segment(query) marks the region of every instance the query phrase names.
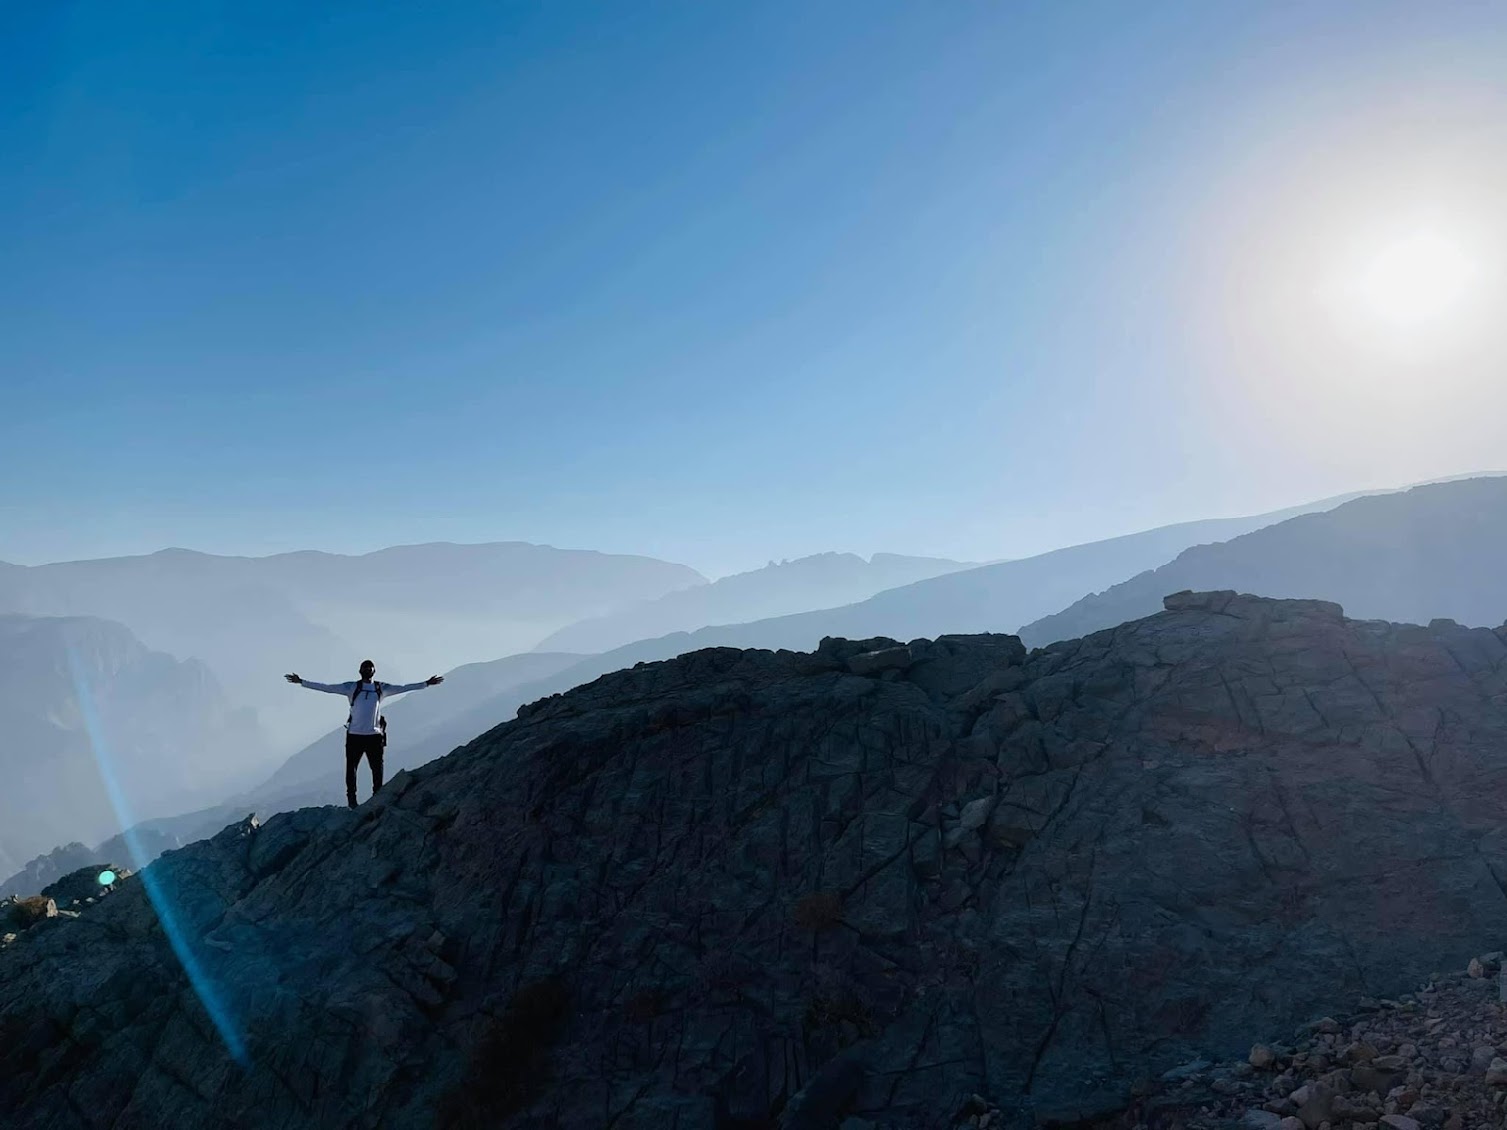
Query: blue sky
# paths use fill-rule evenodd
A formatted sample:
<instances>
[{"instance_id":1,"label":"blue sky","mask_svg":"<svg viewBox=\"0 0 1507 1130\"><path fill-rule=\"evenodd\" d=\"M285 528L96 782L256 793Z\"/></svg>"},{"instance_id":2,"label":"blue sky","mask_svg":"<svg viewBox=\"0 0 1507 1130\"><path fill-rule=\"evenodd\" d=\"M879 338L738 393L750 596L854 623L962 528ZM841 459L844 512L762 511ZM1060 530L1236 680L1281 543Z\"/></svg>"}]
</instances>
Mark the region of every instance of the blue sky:
<instances>
[{"instance_id":1,"label":"blue sky","mask_svg":"<svg viewBox=\"0 0 1507 1130\"><path fill-rule=\"evenodd\" d=\"M1190 518L1259 511L1337 492L1500 466L1499 341L1439 342L1406 361L1337 345L1283 304L1306 284L1300 250L1353 212L1409 208L1411 199L1488 201L1469 227L1493 264L1507 103L1507 10L1468 5L728 3L231 5L120 2L9 6L0 22L0 559L25 563L185 546L219 552L360 551L409 541L518 539L665 556L715 574L826 549L1000 558Z\"/></svg>"}]
</instances>

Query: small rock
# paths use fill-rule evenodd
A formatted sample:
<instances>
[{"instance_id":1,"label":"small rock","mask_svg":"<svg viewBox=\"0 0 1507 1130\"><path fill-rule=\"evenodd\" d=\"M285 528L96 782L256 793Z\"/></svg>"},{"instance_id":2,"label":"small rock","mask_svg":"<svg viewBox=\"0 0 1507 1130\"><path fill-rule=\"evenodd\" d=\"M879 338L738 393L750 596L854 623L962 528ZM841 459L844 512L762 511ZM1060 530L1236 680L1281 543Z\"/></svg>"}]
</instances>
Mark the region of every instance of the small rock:
<instances>
[{"instance_id":1,"label":"small rock","mask_svg":"<svg viewBox=\"0 0 1507 1130\"><path fill-rule=\"evenodd\" d=\"M943 838L943 847L947 850L957 849L964 841L975 835L973 830L964 827L959 824L954 826L947 831Z\"/></svg>"},{"instance_id":2,"label":"small rock","mask_svg":"<svg viewBox=\"0 0 1507 1130\"><path fill-rule=\"evenodd\" d=\"M1490 1067L1493 1061L1497 1056L1496 1049L1491 1046L1480 1045L1474 1048L1471 1055L1470 1070L1472 1074L1484 1074Z\"/></svg>"},{"instance_id":3,"label":"small rock","mask_svg":"<svg viewBox=\"0 0 1507 1130\"><path fill-rule=\"evenodd\" d=\"M1400 1056L1379 1056L1370 1061L1358 1064L1351 1069L1351 1086L1358 1091L1375 1093L1378 1097L1384 1097L1404 1081L1405 1068Z\"/></svg>"},{"instance_id":4,"label":"small rock","mask_svg":"<svg viewBox=\"0 0 1507 1130\"><path fill-rule=\"evenodd\" d=\"M996 799L993 795L972 800L962 808L959 818L959 826L965 829L973 830L982 827L986 822L996 803Z\"/></svg>"},{"instance_id":5,"label":"small rock","mask_svg":"<svg viewBox=\"0 0 1507 1130\"><path fill-rule=\"evenodd\" d=\"M1367 1095L1349 1095L1343 1093L1336 1095L1331 1108L1332 1120L1342 1123L1362 1122L1374 1120L1377 1114L1375 1099Z\"/></svg>"},{"instance_id":6,"label":"small rock","mask_svg":"<svg viewBox=\"0 0 1507 1130\"><path fill-rule=\"evenodd\" d=\"M1380 1120L1381 1126L1396 1130L1421 1130L1420 1123L1410 1116L1399 1114L1385 1114Z\"/></svg>"},{"instance_id":7,"label":"small rock","mask_svg":"<svg viewBox=\"0 0 1507 1130\"><path fill-rule=\"evenodd\" d=\"M1399 1111L1406 1111L1419 1100L1419 1093L1415 1087L1400 1086L1392 1089L1387 1096L1388 1101L1395 1103Z\"/></svg>"},{"instance_id":8,"label":"small rock","mask_svg":"<svg viewBox=\"0 0 1507 1130\"><path fill-rule=\"evenodd\" d=\"M1248 1057L1249 1064L1256 1068L1265 1068L1270 1066L1274 1063L1276 1058L1274 1053L1267 1045L1257 1044L1252 1047Z\"/></svg>"},{"instance_id":9,"label":"small rock","mask_svg":"<svg viewBox=\"0 0 1507 1130\"><path fill-rule=\"evenodd\" d=\"M1478 958L1472 958L1467 968L1467 972L1468 976L1475 979L1479 979L1483 977L1486 971L1484 966Z\"/></svg>"},{"instance_id":10,"label":"small rock","mask_svg":"<svg viewBox=\"0 0 1507 1130\"><path fill-rule=\"evenodd\" d=\"M1485 1072L1485 1082L1491 1086L1507 1087L1507 1060L1498 1057L1492 1059Z\"/></svg>"},{"instance_id":11,"label":"small rock","mask_svg":"<svg viewBox=\"0 0 1507 1130\"><path fill-rule=\"evenodd\" d=\"M1282 1119L1278 1126L1278 1130L1307 1130L1304 1123L1298 1118L1294 1116L1287 1116Z\"/></svg>"},{"instance_id":12,"label":"small rock","mask_svg":"<svg viewBox=\"0 0 1507 1130\"><path fill-rule=\"evenodd\" d=\"M1297 1116L1309 1130L1316 1130L1330 1119L1335 1095L1334 1089L1325 1083L1315 1081L1307 1086L1308 1093L1305 1100L1299 1103Z\"/></svg>"},{"instance_id":13,"label":"small rock","mask_svg":"<svg viewBox=\"0 0 1507 1130\"><path fill-rule=\"evenodd\" d=\"M1351 1065L1375 1059L1379 1053L1377 1048L1366 1042L1355 1042L1344 1048L1340 1055L1340 1061Z\"/></svg>"},{"instance_id":14,"label":"small rock","mask_svg":"<svg viewBox=\"0 0 1507 1130\"><path fill-rule=\"evenodd\" d=\"M1244 1130L1276 1130L1282 1122L1282 1118L1276 1114L1268 1111L1253 1108L1246 1111L1241 1124Z\"/></svg>"},{"instance_id":15,"label":"small rock","mask_svg":"<svg viewBox=\"0 0 1507 1130\"><path fill-rule=\"evenodd\" d=\"M1165 1082L1175 1082L1188 1079L1206 1070L1211 1066L1211 1062L1207 1060L1194 1060L1170 1069L1162 1074L1161 1079Z\"/></svg>"}]
</instances>

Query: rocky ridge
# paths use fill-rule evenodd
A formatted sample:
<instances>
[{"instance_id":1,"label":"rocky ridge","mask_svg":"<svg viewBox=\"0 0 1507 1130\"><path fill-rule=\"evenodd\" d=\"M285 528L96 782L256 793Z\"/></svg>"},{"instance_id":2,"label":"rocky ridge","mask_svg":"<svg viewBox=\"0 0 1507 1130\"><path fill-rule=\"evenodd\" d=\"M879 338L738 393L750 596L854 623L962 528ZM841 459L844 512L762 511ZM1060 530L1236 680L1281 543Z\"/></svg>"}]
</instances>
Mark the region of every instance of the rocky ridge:
<instances>
[{"instance_id":1,"label":"rocky ridge","mask_svg":"<svg viewBox=\"0 0 1507 1130\"><path fill-rule=\"evenodd\" d=\"M814 653L709 650L624 671L535 704L446 758L401 775L361 810L309 809L231 826L211 840L166 854L146 873L173 923L166 931L138 881L74 919L40 921L0 954L0 1122L42 1127L220 1124L245 1127L486 1125L897 1130L988 1118L988 1126L1070 1125L1114 1117L1169 1069L1245 1056L1252 1038L1414 987L1437 963L1490 951L1507 935L1507 842L1498 817L1507 793L1507 631L1353 621L1326 602L1266 600L1227 593L1177 594L1158 615L1030 654L1008 635L826 642ZM204 996L184 976L169 933L187 941Z\"/></svg>"}]
</instances>

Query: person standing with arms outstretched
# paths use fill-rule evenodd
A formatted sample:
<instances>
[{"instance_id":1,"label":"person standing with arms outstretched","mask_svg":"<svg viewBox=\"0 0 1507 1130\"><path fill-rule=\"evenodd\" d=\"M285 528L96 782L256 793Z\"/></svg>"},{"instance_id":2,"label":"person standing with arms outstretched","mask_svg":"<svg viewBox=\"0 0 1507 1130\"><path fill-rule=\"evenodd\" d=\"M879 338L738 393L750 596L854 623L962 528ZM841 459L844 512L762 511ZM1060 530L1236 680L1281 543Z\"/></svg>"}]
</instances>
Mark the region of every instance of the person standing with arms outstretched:
<instances>
[{"instance_id":1,"label":"person standing with arms outstretched","mask_svg":"<svg viewBox=\"0 0 1507 1130\"><path fill-rule=\"evenodd\" d=\"M295 673L285 675L287 681L312 690L343 695L350 703L345 744L346 762L346 786L348 807L356 807L356 772L362 757L366 757L371 771L373 796L382 787L385 740L385 722L380 713L383 698L443 683L443 677L436 675L422 682L403 685L392 685L374 681L376 670L374 662L368 659L360 664L358 681L326 684L305 680Z\"/></svg>"}]
</instances>

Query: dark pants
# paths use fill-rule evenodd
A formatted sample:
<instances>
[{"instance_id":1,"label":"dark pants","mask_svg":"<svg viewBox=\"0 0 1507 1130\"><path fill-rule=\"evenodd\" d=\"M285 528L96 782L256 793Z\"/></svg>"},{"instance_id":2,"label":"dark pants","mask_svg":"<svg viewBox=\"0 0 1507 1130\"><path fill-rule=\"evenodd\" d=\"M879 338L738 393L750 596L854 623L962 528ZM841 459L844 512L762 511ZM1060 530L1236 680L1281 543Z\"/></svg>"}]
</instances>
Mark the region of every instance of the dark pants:
<instances>
[{"instance_id":1,"label":"dark pants","mask_svg":"<svg viewBox=\"0 0 1507 1130\"><path fill-rule=\"evenodd\" d=\"M384 744L382 734L367 735L347 733L345 745L346 761L346 786L348 806L356 807L356 772L363 756L367 757L372 777L372 790L374 795L383 785L383 760Z\"/></svg>"}]
</instances>

